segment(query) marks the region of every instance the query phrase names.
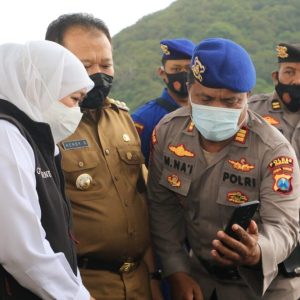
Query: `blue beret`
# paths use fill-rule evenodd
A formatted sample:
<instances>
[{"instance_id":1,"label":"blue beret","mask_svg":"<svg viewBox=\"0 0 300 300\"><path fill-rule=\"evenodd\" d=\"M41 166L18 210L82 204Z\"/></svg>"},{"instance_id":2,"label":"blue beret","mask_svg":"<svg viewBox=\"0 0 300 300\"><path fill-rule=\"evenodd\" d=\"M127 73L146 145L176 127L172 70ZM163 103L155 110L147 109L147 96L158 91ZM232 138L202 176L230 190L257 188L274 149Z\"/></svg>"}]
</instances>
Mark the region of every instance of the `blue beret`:
<instances>
[{"instance_id":1,"label":"blue beret","mask_svg":"<svg viewBox=\"0 0 300 300\"><path fill-rule=\"evenodd\" d=\"M254 65L249 55L244 48L231 40L220 38L208 38L201 41L195 48L192 59L192 71L195 78L203 85L207 87L228 89L237 92L250 92L255 85L256 81L256 73Z\"/></svg>"},{"instance_id":2,"label":"blue beret","mask_svg":"<svg viewBox=\"0 0 300 300\"><path fill-rule=\"evenodd\" d=\"M181 38L179 39L166 39L161 41L160 44L161 49L163 53L163 54L162 58L167 60L186 59L191 59L195 45L192 41L191 41L187 39Z\"/></svg>"}]
</instances>

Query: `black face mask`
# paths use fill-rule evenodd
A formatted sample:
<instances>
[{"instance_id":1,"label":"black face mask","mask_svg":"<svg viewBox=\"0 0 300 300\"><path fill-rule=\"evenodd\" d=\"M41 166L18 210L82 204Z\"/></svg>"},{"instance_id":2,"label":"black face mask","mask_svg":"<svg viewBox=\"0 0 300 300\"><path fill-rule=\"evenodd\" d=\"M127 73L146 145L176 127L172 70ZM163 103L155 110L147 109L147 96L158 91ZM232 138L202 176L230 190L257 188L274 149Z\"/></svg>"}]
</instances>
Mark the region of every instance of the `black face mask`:
<instances>
[{"instance_id":1,"label":"black face mask","mask_svg":"<svg viewBox=\"0 0 300 300\"><path fill-rule=\"evenodd\" d=\"M91 74L90 78L95 84L94 88L90 91L87 94L86 98L81 102L80 107L83 108L94 109L101 108L103 105L104 101L108 95L110 91L112 85L113 77L104 73L96 73L92 75Z\"/></svg>"},{"instance_id":2,"label":"black face mask","mask_svg":"<svg viewBox=\"0 0 300 300\"><path fill-rule=\"evenodd\" d=\"M290 85L282 84L278 79L278 83L275 87L275 89L280 98L289 111L294 112L296 112L300 110L300 85ZM288 103L286 103L283 99L283 95L286 93L288 93L291 99L292 100Z\"/></svg>"},{"instance_id":3,"label":"black face mask","mask_svg":"<svg viewBox=\"0 0 300 300\"><path fill-rule=\"evenodd\" d=\"M177 95L182 98L184 98L188 96L188 92L186 82L187 84L187 72L179 72L181 73L170 74L168 73L164 73L166 74L168 79L168 83L166 83L167 87Z\"/></svg>"}]
</instances>

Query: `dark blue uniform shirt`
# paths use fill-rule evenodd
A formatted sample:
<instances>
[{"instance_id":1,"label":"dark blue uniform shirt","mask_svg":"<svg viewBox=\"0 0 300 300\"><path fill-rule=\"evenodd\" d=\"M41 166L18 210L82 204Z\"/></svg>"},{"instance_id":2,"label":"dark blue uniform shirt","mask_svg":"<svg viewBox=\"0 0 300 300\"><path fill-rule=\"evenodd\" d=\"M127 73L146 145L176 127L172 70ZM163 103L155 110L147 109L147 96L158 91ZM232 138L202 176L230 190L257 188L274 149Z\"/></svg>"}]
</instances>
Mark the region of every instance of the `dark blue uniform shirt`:
<instances>
[{"instance_id":1,"label":"dark blue uniform shirt","mask_svg":"<svg viewBox=\"0 0 300 300\"><path fill-rule=\"evenodd\" d=\"M153 130L158 123L166 114L170 112L170 110L168 110L156 101L156 99L153 99L137 109L132 115L132 118L134 122L141 139L142 151L144 155L146 165L148 166L149 157L150 151L151 135ZM171 106L180 107L173 99L169 94L165 87L160 97L167 102L169 102Z\"/></svg>"}]
</instances>

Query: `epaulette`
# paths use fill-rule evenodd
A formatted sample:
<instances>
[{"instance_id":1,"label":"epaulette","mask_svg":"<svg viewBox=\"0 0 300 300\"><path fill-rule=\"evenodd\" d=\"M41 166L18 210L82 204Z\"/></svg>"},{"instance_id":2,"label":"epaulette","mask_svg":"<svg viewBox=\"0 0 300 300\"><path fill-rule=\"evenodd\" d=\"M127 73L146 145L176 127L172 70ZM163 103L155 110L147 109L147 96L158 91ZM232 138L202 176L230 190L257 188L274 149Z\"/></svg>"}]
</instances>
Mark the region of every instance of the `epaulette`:
<instances>
[{"instance_id":1,"label":"epaulette","mask_svg":"<svg viewBox=\"0 0 300 300\"><path fill-rule=\"evenodd\" d=\"M265 101L269 99L271 95L272 94L257 94L252 96L248 99L248 103L250 103L260 101Z\"/></svg>"},{"instance_id":2,"label":"epaulette","mask_svg":"<svg viewBox=\"0 0 300 300\"><path fill-rule=\"evenodd\" d=\"M110 104L115 106L120 109L125 111L129 111L130 110L128 106L127 106L125 102L117 100L115 100L111 98L107 98L106 101Z\"/></svg>"}]
</instances>

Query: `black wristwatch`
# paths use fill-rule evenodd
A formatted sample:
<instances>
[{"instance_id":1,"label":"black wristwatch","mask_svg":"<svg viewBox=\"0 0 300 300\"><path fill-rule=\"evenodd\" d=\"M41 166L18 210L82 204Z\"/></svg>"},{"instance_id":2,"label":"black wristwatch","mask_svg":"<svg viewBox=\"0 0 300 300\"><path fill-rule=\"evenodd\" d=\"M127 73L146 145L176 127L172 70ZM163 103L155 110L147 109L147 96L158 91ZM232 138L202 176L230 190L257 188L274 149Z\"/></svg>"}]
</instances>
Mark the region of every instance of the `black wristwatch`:
<instances>
[{"instance_id":1,"label":"black wristwatch","mask_svg":"<svg viewBox=\"0 0 300 300\"><path fill-rule=\"evenodd\" d=\"M156 270L158 271L153 272L149 272L149 276L151 280L161 280L162 278L162 270L160 269Z\"/></svg>"}]
</instances>

